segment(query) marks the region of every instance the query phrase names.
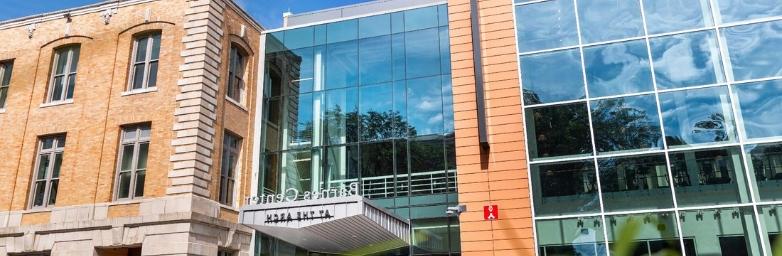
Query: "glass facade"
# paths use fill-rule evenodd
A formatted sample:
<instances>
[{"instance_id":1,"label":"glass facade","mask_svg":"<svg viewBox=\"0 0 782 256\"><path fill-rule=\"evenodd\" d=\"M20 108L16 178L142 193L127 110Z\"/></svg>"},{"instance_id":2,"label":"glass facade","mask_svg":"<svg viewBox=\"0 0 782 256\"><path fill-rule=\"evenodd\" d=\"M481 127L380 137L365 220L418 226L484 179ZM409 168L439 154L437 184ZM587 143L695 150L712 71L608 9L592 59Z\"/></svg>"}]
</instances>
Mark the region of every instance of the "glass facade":
<instances>
[{"instance_id":1,"label":"glass facade","mask_svg":"<svg viewBox=\"0 0 782 256\"><path fill-rule=\"evenodd\" d=\"M413 246L390 254L446 254L459 251L459 225L457 219L448 219L446 207L458 204L456 192L456 172L447 11L445 5L432 6L266 33L262 129L260 194L278 194L291 187L301 191L317 191L344 186L354 182L359 183L361 194L402 217L411 219Z\"/></svg>"},{"instance_id":2,"label":"glass facade","mask_svg":"<svg viewBox=\"0 0 782 256\"><path fill-rule=\"evenodd\" d=\"M527 137L536 240L539 255L609 255L618 250L622 232L630 226L635 231L633 256L674 251L688 255L771 255L771 246L779 237L781 221L777 212L782 202L782 21L782 7L778 0L515 0L515 19Z\"/></svg>"}]
</instances>

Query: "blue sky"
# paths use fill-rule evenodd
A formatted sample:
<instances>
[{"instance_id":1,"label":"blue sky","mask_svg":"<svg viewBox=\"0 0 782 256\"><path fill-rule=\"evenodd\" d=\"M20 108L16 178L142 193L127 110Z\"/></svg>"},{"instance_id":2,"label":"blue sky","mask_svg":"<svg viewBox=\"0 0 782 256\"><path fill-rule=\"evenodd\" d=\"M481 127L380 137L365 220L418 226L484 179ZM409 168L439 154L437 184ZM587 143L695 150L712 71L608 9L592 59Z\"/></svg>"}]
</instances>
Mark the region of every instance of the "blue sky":
<instances>
[{"instance_id":1,"label":"blue sky","mask_svg":"<svg viewBox=\"0 0 782 256\"><path fill-rule=\"evenodd\" d=\"M282 22L282 13L289 10L295 13L299 13L334 7L369 1L367 0L234 0L248 12L267 29L276 28L280 27ZM3 4L0 5L0 20L5 20L30 15L36 14L84 5L99 2L104 0L0 0Z\"/></svg>"}]
</instances>

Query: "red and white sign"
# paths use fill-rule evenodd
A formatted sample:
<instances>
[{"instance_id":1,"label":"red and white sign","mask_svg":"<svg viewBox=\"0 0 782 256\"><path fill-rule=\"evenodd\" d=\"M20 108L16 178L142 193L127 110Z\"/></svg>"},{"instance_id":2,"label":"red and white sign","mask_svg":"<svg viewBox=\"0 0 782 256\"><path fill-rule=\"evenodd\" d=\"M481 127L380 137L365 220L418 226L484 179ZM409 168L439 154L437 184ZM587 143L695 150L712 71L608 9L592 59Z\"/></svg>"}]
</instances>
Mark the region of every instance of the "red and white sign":
<instances>
[{"instance_id":1,"label":"red and white sign","mask_svg":"<svg viewBox=\"0 0 782 256\"><path fill-rule=\"evenodd\" d=\"M487 205L489 206L484 206L484 219L487 220L494 220L498 219L499 215L499 209L497 205Z\"/></svg>"}]
</instances>

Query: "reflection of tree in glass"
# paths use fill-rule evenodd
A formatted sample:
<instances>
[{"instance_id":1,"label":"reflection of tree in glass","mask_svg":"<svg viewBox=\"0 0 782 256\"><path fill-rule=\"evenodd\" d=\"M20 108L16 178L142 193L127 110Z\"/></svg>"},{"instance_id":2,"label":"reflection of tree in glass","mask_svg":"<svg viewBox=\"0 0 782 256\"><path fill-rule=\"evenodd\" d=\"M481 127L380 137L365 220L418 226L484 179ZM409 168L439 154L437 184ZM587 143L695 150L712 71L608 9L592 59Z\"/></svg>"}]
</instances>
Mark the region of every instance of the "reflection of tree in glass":
<instances>
[{"instance_id":1,"label":"reflection of tree in glass","mask_svg":"<svg viewBox=\"0 0 782 256\"><path fill-rule=\"evenodd\" d=\"M661 134L658 121L652 120L644 109L639 108L625 104L625 99L616 99L612 100L601 100L592 108L594 128L596 132L596 147L599 152L603 152L654 147L658 145Z\"/></svg>"},{"instance_id":2,"label":"reflection of tree in glass","mask_svg":"<svg viewBox=\"0 0 782 256\"><path fill-rule=\"evenodd\" d=\"M585 104L570 104L561 106L547 107L532 110L534 121L534 131L538 156L543 157L549 157L565 155L583 154L591 152L590 134L588 124L588 118Z\"/></svg>"},{"instance_id":3,"label":"reflection of tree in glass","mask_svg":"<svg viewBox=\"0 0 782 256\"><path fill-rule=\"evenodd\" d=\"M379 140L389 138L402 138L408 136L415 136L417 133L415 128L406 121L404 120L399 111L392 111L391 110L383 112L370 111L359 116L361 130L361 137L362 141Z\"/></svg>"},{"instance_id":4,"label":"reflection of tree in glass","mask_svg":"<svg viewBox=\"0 0 782 256\"><path fill-rule=\"evenodd\" d=\"M543 103L542 102L537 94L531 90L527 89L523 89L523 91L524 103L528 105L539 104Z\"/></svg>"}]
</instances>

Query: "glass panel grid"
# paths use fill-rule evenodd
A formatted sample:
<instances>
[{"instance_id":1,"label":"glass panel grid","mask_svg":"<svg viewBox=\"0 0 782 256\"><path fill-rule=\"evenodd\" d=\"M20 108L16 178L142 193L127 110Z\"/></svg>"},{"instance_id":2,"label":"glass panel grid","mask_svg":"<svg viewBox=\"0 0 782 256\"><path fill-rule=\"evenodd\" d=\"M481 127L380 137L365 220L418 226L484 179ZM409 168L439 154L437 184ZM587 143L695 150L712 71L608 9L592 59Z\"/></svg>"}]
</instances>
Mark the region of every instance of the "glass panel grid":
<instances>
[{"instance_id":1,"label":"glass panel grid","mask_svg":"<svg viewBox=\"0 0 782 256\"><path fill-rule=\"evenodd\" d=\"M583 48L637 40L645 41L648 53L647 58L654 59L650 68L652 80L655 85L653 92L629 93L600 97L590 96L588 92L585 98L568 100L557 102L531 102L525 98L529 92L525 90L524 113L537 108L559 106L577 103L584 103L593 104L598 100L620 98L642 95L653 95L657 102L657 109L660 127L664 124L661 112L661 106L659 97L661 93L671 93L679 91L717 87L724 91L724 101L721 107L724 113L735 120L727 122L735 126L737 136L731 142L720 145L696 145L683 149L669 148L667 142L663 141L663 148L645 152L624 151L607 155L598 155L594 153L590 156L575 155L562 157L555 159L535 159L531 156L529 165L552 164L581 160L591 160L596 164L603 159L614 157L626 157L657 152L664 153L669 183L672 179L671 170L670 155L675 152L696 151L704 149L723 149L727 147L734 147L739 151L736 165L742 167L734 173L743 176L744 184L739 186L742 193L746 194L746 200L731 204L688 206L679 206L674 196L673 207L654 210L639 210L633 209L622 212L607 212L603 205L603 192L600 190L600 213L572 213L555 216L541 216L533 215L534 220L565 220L571 218L597 217L606 223L605 217L621 213L641 213L665 211L670 211L679 219L681 211L718 208L743 207L742 211L748 211L758 217L758 205L775 204L782 203L776 194L766 195L765 202L760 202L756 190L755 175L750 176L752 169L747 167L751 152L744 150L745 146L754 147L762 143L769 144L782 141L769 127L762 127L770 122L759 122L757 118L767 117L774 112L775 107L764 113L763 106L744 106L756 102L766 103L763 105L779 104L777 97L769 95L759 99L756 94L761 91L776 91L778 86L770 81L782 79L782 75L775 70L761 70L753 74L750 69L745 68L755 63L746 64L741 77L734 78L731 63L733 57L728 53L732 46L730 38L726 39L726 30L741 26L765 27L765 31L779 31L777 23L782 24L782 16L776 16L779 8L765 11L763 18L751 17L755 20L743 20L726 24L719 22L720 16L720 8L716 7L717 2L732 2L746 5L753 1L681 0L662 1L677 4L698 4L701 9L702 13L696 13L688 9L691 19L685 24L680 27L664 26L672 24L655 24L655 29L648 23L652 20L643 8L655 4L663 4L656 1L640 0L641 12L643 23L643 34L638 37L586 44L579 39L578 45L533 49L525 48L520 40L517 48L521 61L520 66L524 68L523 58L527 56L554 53L565 51L580 51L583 57ZM697 57L690 61L701 71L700 76L681 76L676 87L661 87L658 83L656 76L660 75L655 68L657 56L653 55L654 48L650 47L650 41L656 40L661 41L663 37L670 38L679 37L679 41L692 45L701 44L700 48L692 46L689 52L699 54L706 57ZM695 255L695 246L692 239L679 236L679 241L683 252L689 255ZM544 0L542 1L515 1L515 15L518 27L520 22L519 7L549 2L554 2L554 0ZM689 33L712 34L707 40L715 48L704 47L704 39L696 38L683 40ZM755 243L750 246L759 247L751 253L770 253L768 239L761 239L760 244ZM750 135L751 141L747 141L747 133L741 114L747 115L754 121ZM776 160L768 160L767 153L757 153L766 157L765 172L774 172L776 165ZM771 52L766 56L761 58L768 60L777 59L766 67L773 68L780 66L778 58L773 57L777 52ZM749 218L749 233L756 233L757 226L760 226L760 220ZM739 240L720 237L720 242L728 245ZM572 0L576 5L574 12L578 15L578 2L585 0ZM683 232L680 221L676 221L678 227L676 232ZM676 195L676 185L670 187L670 192ZM598 138L592 130L593 146ZM750 84L743 90L739 90L743 84ZM524 86L526 81L522 80L522 89L529 89ZM703 63L709 63L712 67L703 67ZM667 15L677 11L668 9ZM535 230L537 238L540 234L540 230ZM574 25L578 28L580 24L577 20ZM765 35L774 38L775 33ZM526 119L528 124L530 117L528 112ZM762 161L753 155L756 162ZM754 4L768 4L761 1ZM764 49L774 46L767 44ZM736 28L729 32L740 31ZM593 123L590 119L590 131ZM533 202L533 211L537 205ZM539 251L540 255L544 255L544 251ZM663 138L666 132L661 131ZM586 69L582 63L582 71ZM670 76L672 70L667 70ZM600 167L595 171L600 173ZM598 177L597 183L602 183ZM745 113L739 112L744 108ZM524 76L524 69L520 71ZM760 85L767 81L767 85ZM533 197L533 201L540 199ZM751 40L741 38L738 40ZM655 19L660 19L659 14ZM536 245L540 242L536 239Z\"/></svg>"}]
</instances>

